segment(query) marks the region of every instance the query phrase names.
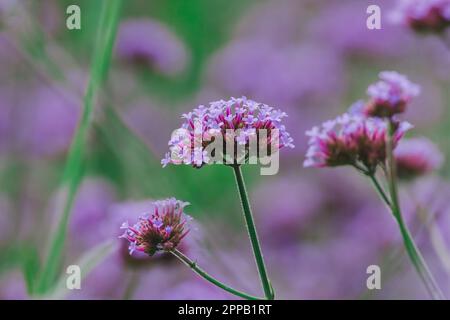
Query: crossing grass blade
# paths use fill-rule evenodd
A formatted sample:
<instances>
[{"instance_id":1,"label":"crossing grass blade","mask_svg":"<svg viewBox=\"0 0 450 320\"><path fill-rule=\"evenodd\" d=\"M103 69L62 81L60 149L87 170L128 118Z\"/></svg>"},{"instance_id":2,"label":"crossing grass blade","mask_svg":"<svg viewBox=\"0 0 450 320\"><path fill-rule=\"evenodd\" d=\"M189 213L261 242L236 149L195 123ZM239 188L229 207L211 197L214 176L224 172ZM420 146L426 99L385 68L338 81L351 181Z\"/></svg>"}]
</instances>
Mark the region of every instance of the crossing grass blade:
<instances>
[{"instance_id":1,"label":"crossing grass blade","mask_svg":"<svg viewBox=\"0 0 450 320\"><path fill-rule=\"evenodd\" d=\"M114 244L114 240L108 240L97 245L88 251L83 255L80 258L75 264L80 267L81 272L80 279L81 283L84 278L97 266L101 263L115 250L117 250L117 245ZM66 287L67 275L64 273L58 280L54 290L53 290L47 295L42 298L49 299L64 299L66 295L71 291ZM83 286L80 288L83 289Z\"/></svg>"},{"instance_id":2,"label":"crossing grass blade","mask_svg":"<svg viewBox=\"0 0 450 320\"><path fill-rule=\"evenodd\" d=\"M118 25L122 0L110 0L106 1L102 1L102 6L96 44L92 62L89 82L84 99L82 115L70 149L63 174L62 189L64 190L65 198L64 207L59 221L56 230L52 236L47 257L38 281L37 293L42 294L48 292L53 286L57 278L57 274L61 264L66 237L68 223L72 207L83 173L83 162L86 140L92 117L96 97L99 89L107 74L109 67L113 47Z\"/></svg>"}]
</instances>

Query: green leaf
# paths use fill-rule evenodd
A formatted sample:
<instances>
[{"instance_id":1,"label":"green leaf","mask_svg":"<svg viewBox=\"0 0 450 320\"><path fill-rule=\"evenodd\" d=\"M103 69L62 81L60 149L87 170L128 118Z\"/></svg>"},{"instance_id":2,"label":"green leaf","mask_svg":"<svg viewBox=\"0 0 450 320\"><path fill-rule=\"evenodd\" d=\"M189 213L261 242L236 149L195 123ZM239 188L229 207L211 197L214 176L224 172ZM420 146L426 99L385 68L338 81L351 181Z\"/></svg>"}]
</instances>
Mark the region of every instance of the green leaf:
<instances>
[{"instance_id":1,"label":"green leaf","mask_svg":"<svg viewBox=\"0 0 450 320\"><path fill-rule=\"evenodd\" d=\"M24 248L21 252L21 265L23 274L27 289L28 295L32 295L34 291L37 278L40 268L40 261L39 257L38 252L35 248Z\"/></svg>"},{"instance_id":2,"label":"green leaf","mask_svg":"<svg viewBox=\"0 0 450 320\"><path fill-rule=\"evenodd\" d=\"M68 223L73 203L83 174L84 161L84 152L88 130L91 124L94 105L98 91L107 74L111 58L112 50L117 30L122 0L111 0L109 1L102 1L102 8L99 25L96 48L94 52L89 82L84 99L83 112L68 155L63 177L63 188L66 196L63 212L51 241L48 254L41 274L40 275L37 289L37 293L42 294L47 292L54 285L62 259L66 237Z\"/></svg>"}]
</instances>

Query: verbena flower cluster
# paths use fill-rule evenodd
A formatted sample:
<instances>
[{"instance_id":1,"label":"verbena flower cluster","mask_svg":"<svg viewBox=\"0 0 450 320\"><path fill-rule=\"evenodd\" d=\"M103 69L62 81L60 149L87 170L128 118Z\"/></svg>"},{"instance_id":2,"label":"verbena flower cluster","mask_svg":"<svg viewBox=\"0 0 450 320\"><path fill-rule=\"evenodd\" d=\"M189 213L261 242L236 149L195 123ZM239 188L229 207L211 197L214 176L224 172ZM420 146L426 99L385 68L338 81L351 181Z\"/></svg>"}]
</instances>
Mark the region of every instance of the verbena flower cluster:
<instances>
[{"instance_id":1,"label":"verbena flower cluster","mask_svg":"<svg viewBox=\"0 0 450 320\"><path fill-rule=\"evenodd\" d=\"M346 165L352 165L357 166L361 164L368 170L374 170L378 164L384 163L386 156L386 140L388 129L387 123L378 118L367 118L363 116L347 113L332 120L328 121L319 126L314 127L306 133L309 138L309 146L304 163L304 167L330 167ZM412 127L408 122L399 122L394 137L395 144L403 137L404 133Z\"/></svg>"},{"instance_id":2,"label":"verbena flower cluster","mask_svg":"<svg viewBox=\"0 0 450 320\"><path fill-rule=\"evenodd\" d=\"M419 93L419 87L408 80L405 76L393 71L385 71L380 73L380 81L369 86L368 93L371 99L367 103L361 101L352 106L348 113L313 128L306 133L309 139L304 167L329 167L351 165L361 170L374 172L377 166L385 164L386 156L386 143L389 132L389 124L382 118L387 118L394 124L393 143L395 148L399 141L412 126L409 122L395 120L394 115L403 112L411 99Z\"/></svg>"},{"instance_id":3,"label":"verbena flower cluster","mask_svg":"<svg viewBox=\"0 0 450 320\"><path fill-rule=\"evenodd\" d=\"M409 179L429 173L440 168L443 162L443 155L434 143L427 139L422 137L402 140L394 152L397 165L397 172L400 178Z\"/></svg>"},{"instance_id":4,"label":"verbena flower cluster","mask_svg":"<svg viewBox=\"0 0 450 320\"><path fill-rule=\"evenodd\" d=\"M187 164L198 168L205 164L211 163L211 156L205 148L217 138L221 137L224 144L243 145L248 145L251 138L255 138L258 143L258 149L264 147L273 153L284 147L294 148L293 140L282 123L287 114L270 106L243 97L241 98L232 98L226 101L222 100L211 102L208 107L202 105L187 114L183 114L184 123L181 128L176 131L169 143L170 150L161 162L164 167L168 164ZM237 162L237 154L230 155L233 161ZM265 136L260 134L263 128L267 131ZM222 151L226 153L225 148L217 151ZM263 140L264 146L260 145ZM275 141L274 137L279 138ZM231 130L232 134L228 135Z\"/></svg>"},{"instance_id":5,"label":"verbena flower cluster","mask_svg":"<svg viewBox=\"0 0 450 320\"><path fill-rule=\"evenodd\" d=\"M180 201L173 198L154 202L152 212L140 216L138 222L131 227L127 222L123 223L121 229L125 229L124 234L119 238L126 238L129 242L129 251L131 255L135 251L143 252L151 256L158 252L173 250L178 246L181 240L185 237L189 230L186 224L189 218L184 212L184 207L190 203Z\"/></svg>"},{"instance_id":6,"label":"verbena flower cluster","mask_svg":"<svg viewBox=\"0 0 450 320\"><path fill-rule=\"evenodd\" d=\"M368 102L361 102L357 104L353 111L358 112L362 112L365 116L372 117L391 117L396 114L403 113L408 105L414 97L418 96L420 92L420 87L409 80L406 76L394 71L384 71L379 74L380 80L377 82L369 86L367 92L370 98Z\"/></svg>"},{"instance_id":7,"label":"verbena flower cluster","mask_svg":"<svg viewBox=\"0 0 450 320\"><path fill-rule=\"evenodd\" d=\"M393 21L407 26L418 32L429 32L440 33L450 26L450 0L401 0L391 16Z\"/></svg>"}]
</instances>

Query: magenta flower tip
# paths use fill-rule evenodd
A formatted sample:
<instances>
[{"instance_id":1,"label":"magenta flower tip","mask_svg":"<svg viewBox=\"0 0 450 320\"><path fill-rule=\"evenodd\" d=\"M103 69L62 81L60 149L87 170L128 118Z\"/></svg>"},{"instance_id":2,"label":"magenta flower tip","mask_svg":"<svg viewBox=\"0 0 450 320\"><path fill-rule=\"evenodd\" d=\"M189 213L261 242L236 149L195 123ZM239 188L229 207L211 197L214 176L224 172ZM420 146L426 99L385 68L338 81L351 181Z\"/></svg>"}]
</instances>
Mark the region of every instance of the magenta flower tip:
<instances>
[{"instance_id":1,"label":"magenta flower tip","mask_svg":"<svg viewBox=\"0 0 450 320\"><path fill-rule=\"evenodd\" d=\"M190 203L177 200L173 197L168 199L154 202L152 211L139 217L138 221L132 226L128 225L128 221L124 222L120 228L126 231L118 238L124 238L129 241L129 252L131 256L135 250L143 252L151 256L158 252L174 250L189 231L187 223L190 218L184 212L184 208Z\"/></svg>"},{"instance_id":2,"label":"magenta flower tip","mask_svg":"<svg viewBox=\"0 0 450 320\"><path fill-rule=\"evenodd\" d=\"M435 170L439 169L442 165L444 158L442 154L436 145L428 139L422 137L420 138L405 139L399 144L394 153L397 165L397 171L400 178L406 179L410 179L427 174Z\"/></svg>"}]
</instances>

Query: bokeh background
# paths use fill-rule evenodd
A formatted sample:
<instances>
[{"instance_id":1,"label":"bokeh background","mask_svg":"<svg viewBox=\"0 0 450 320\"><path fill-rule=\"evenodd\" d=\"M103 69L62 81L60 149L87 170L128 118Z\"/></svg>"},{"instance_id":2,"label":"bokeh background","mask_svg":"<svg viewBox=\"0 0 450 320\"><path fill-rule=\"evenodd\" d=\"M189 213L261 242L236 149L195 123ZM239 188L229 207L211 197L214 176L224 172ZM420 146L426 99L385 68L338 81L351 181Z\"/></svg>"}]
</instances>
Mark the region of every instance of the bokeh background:
<instances>
[{"instance_id":1,"label":"bokeh background","mask_svg":"<svg viewBox=\"0 0 450 320\"><path fill-rule=\"evenodd\" d=\"M55 290L50 297L65 299L230 299L234 297L206 283L177 261L167 256L129 258L124 241L117 239L122 221L135 218L149 207L149 201L173 196L192 203L186 210L194 219L193 228L183 246L187 254L213 275L234 287L259 296L261 290L249 243L246 235L232 170L219 166L207 166L199 170L186 166L169 166L163 169L160 164L172 131L181 124L180 115L210 101L242 96L276 106L289 114L286 125L294 140L295 150L282 150L279 174L272 176L260 176L258 167L248 165L244 170L269 273L278 298L291 299L416 299L428 297L404 252L395 223L364 178L348 168L316 170L302 168L306 146L305 130L346 110L354 101L365 97L366 88L382 70L395 70L405 74L423 89L405 116L415 127L409 136L425 136L432 140L448 159L450 124L450 51L438 37L417 35L403 27L391 25L386 17L395 1L337 0L133 0L124 1L107 79L98 95L83 154L82 180L72 208L59 274L64 279L66 266L84 261L97 245L110 241L109 251L84 271L81 290ZM89 75L103 1L0 0L0 299L33 299L33 280L42 269L51 236L61 215L61 181L69 150L83 108L83 98ZM402 207L418 243L444 291L450 295L450 207L449 161L438 172L401 185ZM382 7L382 30L366 29L366 6L375 3ZM366 268L372 264L380 265L382 272L382 290L367 291ZM67 30L65 8L75 3L81 7L81 30Z\"/></svg>"}]
</instances>

